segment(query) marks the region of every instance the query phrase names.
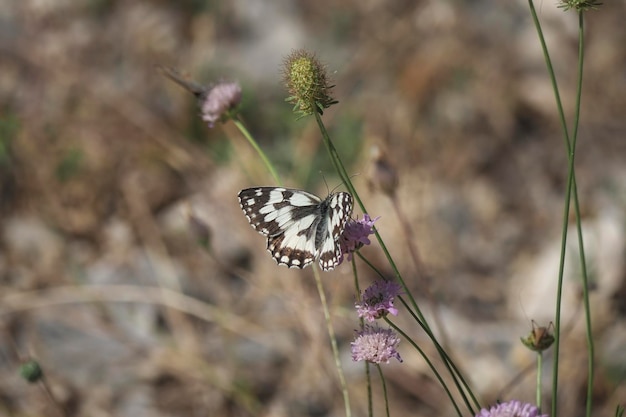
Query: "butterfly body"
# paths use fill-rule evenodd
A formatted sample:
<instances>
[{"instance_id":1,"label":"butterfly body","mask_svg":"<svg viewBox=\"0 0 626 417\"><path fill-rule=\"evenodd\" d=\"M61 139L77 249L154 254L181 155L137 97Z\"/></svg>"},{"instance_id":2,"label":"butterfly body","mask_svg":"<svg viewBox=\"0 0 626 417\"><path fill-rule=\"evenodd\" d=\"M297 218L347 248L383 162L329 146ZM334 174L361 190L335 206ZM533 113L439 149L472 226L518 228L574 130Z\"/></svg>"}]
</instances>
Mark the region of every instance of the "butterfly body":
<instances>
[{"instance_id":1,"label":"butterfly body","mask_svg":"<svg viewBox=\"0 0 626 417\"><path fill-rule=\"evenodd\" d=\"M267 237L267 249L278 264L296 268L304 268L317 259L323 271L331 270L339 264L341 257L339 239L352 212L353 204L352 196L346 192L333 193L323 200L313 194L300 190L277 187L256 187L242 190L238 195L240 206L253 228L263 235Z\"/></svg>"}]
</instances>

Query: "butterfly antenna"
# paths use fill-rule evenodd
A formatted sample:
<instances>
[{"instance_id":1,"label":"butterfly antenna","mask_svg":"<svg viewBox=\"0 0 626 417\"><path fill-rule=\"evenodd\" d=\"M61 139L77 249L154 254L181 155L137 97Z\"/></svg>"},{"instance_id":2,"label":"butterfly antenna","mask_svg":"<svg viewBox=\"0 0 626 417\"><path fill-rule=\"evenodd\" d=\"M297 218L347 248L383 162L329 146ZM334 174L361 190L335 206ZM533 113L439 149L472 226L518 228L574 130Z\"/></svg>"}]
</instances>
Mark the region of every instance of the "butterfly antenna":
<instances>
[{"instance_id":1,"label":"butterfly antenna","mask_svg":"<svg viewBox=\"0 0 626 417\"><path fill-rule=\"evenodd\" d=\"M354 173L356 174L352 174L349 178L350 180L356 177L362 175L359 173Z\"/></svg>"},{"instance_id":2,"label":"butterfly antenna","mask_svg":"<svg viewBox=\"0 0 626 417\"><path fill-rule=\"evenodd\" d=\"M340 184L336 186L331 190L331 193L335 191L335 190L345 184ZM360 175L360 173L358 173L351 175L349 178L351 179L355 177Z\"/></svg>"},{"instance_id":3,"label":"butterfly antenna","mask_svg":"<svg viewBox=\"0 0 626 417\"><path fill-rule=\"evenodd\" d=\"M320 173L325 184L327 191L327 192L329 196L331 192L335 190L329 191L329 187L324 175L322 171L320 171Z\"/></svg>"}]
</instances>

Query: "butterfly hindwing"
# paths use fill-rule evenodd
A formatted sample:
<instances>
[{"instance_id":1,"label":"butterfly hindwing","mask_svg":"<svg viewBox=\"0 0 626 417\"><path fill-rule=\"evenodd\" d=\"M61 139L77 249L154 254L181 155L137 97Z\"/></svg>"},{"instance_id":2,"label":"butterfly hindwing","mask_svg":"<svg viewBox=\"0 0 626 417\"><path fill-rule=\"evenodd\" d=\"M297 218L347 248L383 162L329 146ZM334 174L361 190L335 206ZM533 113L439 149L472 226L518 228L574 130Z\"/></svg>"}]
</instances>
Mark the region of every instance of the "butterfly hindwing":
<instances>
[{"instance_id":1,"label":"butterfly hindwing","mask_svg":"<svg viewBox=\"0 0 626 417\"><path fill-rule=\"evenodd\" d=\"M332 269L338 265L341 257L341 248L338 241L351 214L353 205L352 198L349 193L339 193L331 195L327 200L329 212L323 233L324 235L319 246L319 258L320 266L325 270Z\"/></svg>"},{"instance_id":2,"label":"butterfly hindwing","mask_svg":"<svg viewBox=\"0 0 626 417\"><path fill-rule=\"evenodd\" d=\"M289 243L286 239L285 233L277 236L268 238L268 244L267 248L275 260L280 265L285 265L291 268L292 267L303 268L312 263L315 259L315 246L307 246L307 243L301 241L298 245Z\"/></svg>"},{"instance_id":3,"label":"butterfly hindwing","mask_svg":"<svg viewBox=\"0 0 626 417\"><path fill-rule=\"evenodd\" d=\"M267 248L277 263L291 267L304 268L318 258L322 270L330 270L338 265L341 254L339 238L352 211L352 197L347 193L335 193L322 200L316 196L305 191L275 187L256 187L242 190L239 194L240 205L253 228L267 237Z\"/></svg>"}]
</instances>

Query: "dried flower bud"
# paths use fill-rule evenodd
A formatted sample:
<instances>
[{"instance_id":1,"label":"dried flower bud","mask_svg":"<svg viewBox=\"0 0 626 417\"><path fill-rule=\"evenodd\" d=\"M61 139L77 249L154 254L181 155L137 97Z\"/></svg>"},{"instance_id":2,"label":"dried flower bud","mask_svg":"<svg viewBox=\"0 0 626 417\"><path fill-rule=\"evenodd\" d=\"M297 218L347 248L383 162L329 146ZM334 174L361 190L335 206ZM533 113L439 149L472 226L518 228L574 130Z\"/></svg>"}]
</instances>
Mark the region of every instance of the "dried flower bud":
<instances>
[{"instance_id":1,"label":"dried flower bud","mask_svg":"<svg viewBox=\"0 0 626 417\"><path fill-rule=\"evenodd\" d=\"M379 146L375 145L371 148L370 157L370 165L368 171L368 184L374 189L379 190L388 196L392 196L394 195L398 185L398 176L395 167L392 165L384 151Z\"/></svg>"},{"instance_id":2,"label":"dried flower bud","mask_svg":"<svg viewBox=\"0 0 626 417\"><path fill-rule=\"evenodd\" d=\"M286 101L294 105L294 111L302 117L313 114L316 110L319 114L323 114L323 110L338 102L330 96L330 89L335 86L329 84L325 67L320 62L313 54L305 50L298 50L293 52L285 59L283 73L284 81L290 95Z\"/></svg>"},{"instance_id":3,"label":"dried flower bud","mask_svg":"<svg viewBox=\"0 0 626 417\"><path fill-rule=\"evenodd\" d=\"M540 352L546 350L552 345L554 341L554 337L550 329L553 327L552 323L547 327L537 326L533 319L532 325L532 329L529 335L525 338L520 338L522 343L531 350Z\"/></svg>"},{"instance_id":4,"label":"dried flower bud","mask_svg":"<svg viewBox=\"0 0 626 417\"><path fill-rule=\"evenodd\" d=\"M212 233L209 227L205 221L193 213L188 213L188 224L191 235L195 238L197 243L205 249L210 249Z\"/></svg>"},{"instance_id":5,"label":"dried flower bud","mask_svg":"<svg viewBox=\"0 0 626 417\"><path fill-rule=\"evenodd\" d=\"M192 80L187 79L182 76L179 72L171 68L163 67L159 66L158 69L161 73L184 88L189 91L196 96L199 100L203 100L203 98L210 89L210 87L204 86Z\"/></svg>"}]
</instances>

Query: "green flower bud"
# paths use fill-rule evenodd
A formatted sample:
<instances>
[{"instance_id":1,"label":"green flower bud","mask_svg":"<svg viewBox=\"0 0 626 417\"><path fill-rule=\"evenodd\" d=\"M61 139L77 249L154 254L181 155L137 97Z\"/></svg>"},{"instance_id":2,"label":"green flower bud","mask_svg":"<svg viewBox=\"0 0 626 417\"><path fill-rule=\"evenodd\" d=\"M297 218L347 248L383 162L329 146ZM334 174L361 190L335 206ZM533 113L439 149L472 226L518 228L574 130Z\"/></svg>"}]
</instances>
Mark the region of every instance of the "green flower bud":
<instances>
[{"instance_id":1,"label":"green flower bud","mask_svg":"<svg viewBox=\"0 0 626 417\"><path fill-rule=\"evenodd\" d=\"M40 366L37 361L31 359L21 365L19 371L21 376L30 383L36 382L42 378L43 372Z\"/></svg>"},{"instance_id":2,"label":"green flower bud","mask_svg":"<svg viewBox=\"0 0 626 417\"><path fill-rule=\"evenodd\" d=\"M603 4L596 0L561 0L559 5L557 7L561 8L565 11L572 9L579 11L596 10Z\"/></svg>"},{"instance_id":3,"label":"green flower bud","mask_svg":"<svg viewBox=\"0 0 626 417\"><path fill-rule=\"evenodd\" d=\"M285 59L283 73L284 81L290 95L286 101L294 105L294 111L302 117L313 114L315 111L323 115L323 110L338 102L330 95L330 91L334 86L329 84L326 69L313 54L305 50L298 50L293 52Z\"/></svg>"}]
</instances>

